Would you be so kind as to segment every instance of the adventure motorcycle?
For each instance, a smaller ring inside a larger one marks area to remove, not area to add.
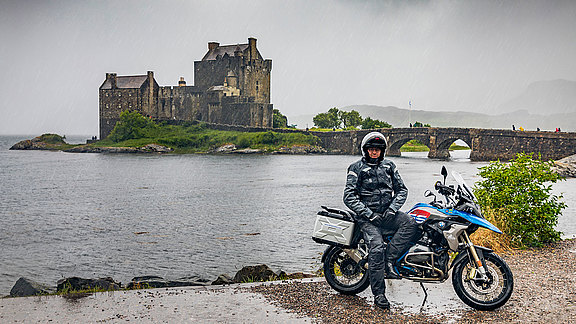
[[[473,308],[480,310],[493,310],[505,304],[512,294],[513,288],[513,275],[507,263],[490,249],[472,244],[469,236],[479,228],[483,227],[501,234],[500,230],[484,218],[471,189],[457,172],[451,172],[458,184],[456,188],[452,185],[446,185],[447,169],[442,167],[443,183],[439,181],[435,184],[436,191],[446,198],[440,202],[430,190],[426,190],[424,196],[434,198],[429,204],[417,203],[408,213],[420,224],[421,236],[396,263],[395,270],[402,278],[420,282],[439,283],[446,281],[449,277],[449,270],[452,270],[452,282],[455,292],[462,301]],[[316,242],[329,245],[322,257],[323,269],[326,280],[331,287],[342,294],[353,295],[362,292],[369,286],[368,263],[368,247],[359,228],[354,220],[354,212],[322,206],[323,210],[318,212],[313,237]],[[384,233],[385,241],[389,241],[394,232]]]

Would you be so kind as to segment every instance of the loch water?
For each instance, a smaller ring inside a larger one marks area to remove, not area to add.
[[[337,155],[150,155],[71,153],[44,151],[9,151],[9,147],[19,141],[33,136],[0,136],[0,295],[6,295],[20,276],[51,285],[61,278],[76,276],[90,278],[109,276],[126,284],[134,276],[155,275],[170,279],[196,275],[213,281],[221,273],[232,275],[245,265],[266,264],[275,270],[313,272],[319,268],[321,254],[325,246],[314,243],[311,238],[316,213],[321,205],[343,207],[342,197],[347,165],[357,160],[359,156]],[[487,163],[469,161],[469,151],[455,151],[450,161],[427,160],[426,153],[403,153],[402,157],[393,158],[410,192],[403,211],[418,202],[429,201],[422,193],[440,179],[441,165],[459,171],[469,184],[478,180],[477,168]],[[576,179],[570,179],[554,185],[555,193],[563,193],[568,206],[559,220],[558,228],[567,236],[576,236]],[[81,143],[87,137],[68,137],[70,143]]]

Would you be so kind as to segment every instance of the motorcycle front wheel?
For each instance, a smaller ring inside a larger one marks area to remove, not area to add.
[[[345,252],[339,247],[332,247],[326,256],[323,267],[325,279],[332,288],[340,293],[347,295],[355,295],[365,290],[369,285],[369,278],[367,270],[355,261]]]
[[[500,307],[506,303],[512,294],[513,288],[513,276],[511,270],[504,260],[494,253],[484,253],[488,281],[481,281],[473,279],[476,268],[469,258],[464,258],[455,265],[452,276],[453,287],[456,293],[462,301],[471,307],[480,310],[492,310]]]

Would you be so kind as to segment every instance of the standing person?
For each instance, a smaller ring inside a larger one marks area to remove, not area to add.
[[[368,245],[369,249],[368,269],[372,293],[374,294],[374,302],[377,307],[388,309],[390,305],[385,295],[385,278],[394,279],[401,279],[395,269],[395,263],[406,251],[419,232],[418,226],[413,218],[399,210],[406,200],[408,191],[394,163],[384,158],[387,145],[385,137],[380,132],[371,132],[364,137],[361,144],[363,158],[349,166],[344,194],[344,202],[346,206],[356,213],[356,220],[361,228],[364,238]],[[383,231],[395,233],[386,248],[383,238]]]

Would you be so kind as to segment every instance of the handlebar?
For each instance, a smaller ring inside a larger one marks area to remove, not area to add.
[[[456,192],[454,188],[451,186],[447,186],[443,184],[439,181],[437,181],[435,185],[435,189],[441,194],[445,196],[452,195]]]

